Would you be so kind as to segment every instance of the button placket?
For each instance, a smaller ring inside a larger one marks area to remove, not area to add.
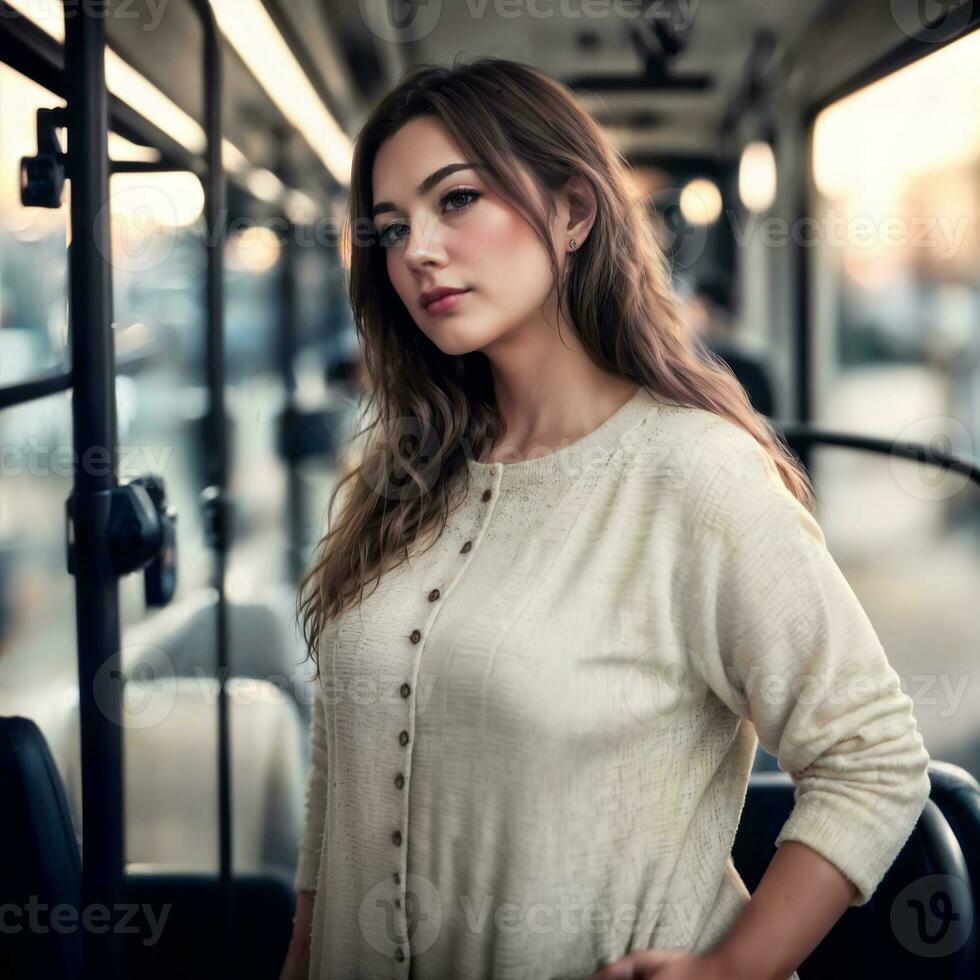
[[[403,747],[408,747],[411,737],[409,730],[414,727],[415,713],[415,702],[410,700],[416,680],[422,648],[417,651],[414,669],[415,673],[411,682],[403,682],[399,688],[400,696],[408,702],[409,716],[408,727],[400,732],[398,736],[399,744]],[[401,909],[402,881],[400,871],[395,871],[393,875],[394,884],[398,887],[399,894],[394,901],[395,907]],[[397,790],[402,791],[406,784],[406,772],[398,771],[393,779]],[[423,638],[423,630],[415,627],[409,635],[409,641],[414,645],[420,644]],[[433,604],[443,597],[442,590],[437,587],[431,589],[427,595],[428,602]],[[471,559],[467,559],[447,586],[447,594],[462,575]],[[440,607],[434,607],[424,626],[426,636],[439,612]],[[458,554],[467,555],[472,551],[474,543],[472,539],[467,539],[459,550]],[[399,848],[404,840],[401,830],[395,829],[391,838],[394,845]],[[479,498],[485,503],[490,502],[494,496],[491,488],[486,488]],[[407,956],[400,946],[395,950],[395,959],[399,962],[403,962]],[[402,822],[407,828],[407,793],[402,808]],[[489,508],[482,518],[481,524],[484,529],[494,508]],[[400,862],[400,866],[407,864],[407,857],[403,852]],[[404,766],[410,777],[410,756]],[[502,474],[498,468],[498,482]]]

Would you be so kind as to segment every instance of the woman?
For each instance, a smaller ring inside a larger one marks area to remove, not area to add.
[[[358,137],[352,169],[350,297],[374,397],[373,427],[360,466],[333,491],[347,491],[301,589],[298,607],[317,674],[305,832],[296,877],[298,917],[284,977],[547,978],[653,976],[663,979],[789,977],[849,905],[864,905],[912,831],[929,793],[926,753],[906,697],[865,614],[824,545],[806,478],[728,370],[681,327],[664,264],[622,161],[565,87],[526,65],[498,59],[419,68],[380,103]],[[797,804],[776,842],[782,845],[752,899],[729,858],[758,739],[798,781]]]

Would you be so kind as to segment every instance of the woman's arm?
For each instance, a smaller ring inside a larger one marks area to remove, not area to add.
[[[762,745],[795,780],[794,807],[774,842],[795,841],[820,854],[857,888],[848,906],[865,905],[911,834],[929,796],[928,755],[916,726],[911,698],[904,692],[867,615],[829,552],[819,523],[785,488],[768,454],[753,441],[750,448],[713,463],[714,474],[701,491],[701,505],[688,531],[690,561],[685,579],[686,640],[693,669],[732,711],[752,722]],[[801,893],[794,901],[810,901]],[[780,873],[779,883],[791,881]]]
[[[787,980],[830,931],[856,897],[857,889],[834,865],[806,845],[795,841],[786,841],[777,851],[750,900],[723,941],[706,958],[720,969],[717,975],[730,978],[750,977],[756,980]]]
[[[744,908],[724,939],[712,950],[703,954],[658,950],[638,950],[609,965],[596,976],[596,980],[630,980],[637,977],[653,977],[661,980],[787,980],[830,930],[856,896],[857,889],[835,866],[804,844],[788,840],[778,850],[750,901]]]

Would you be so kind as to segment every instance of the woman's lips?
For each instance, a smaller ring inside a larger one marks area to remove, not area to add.
[[[469,290],[450,294],[432,302],[425,307],[426,313],[438,315],[452,310],[464,296],[468,294]]]

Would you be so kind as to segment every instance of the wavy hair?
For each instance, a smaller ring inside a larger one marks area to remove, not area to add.
[[[560,305],[589,355],[600,368],[643,386],[660,401],[710,410],[743,428],[769,452],[788,491],[811,512],[814,499],[809,478],[768,420],[754,409],[732,370],[684,325],[671,288],[669,266],[643,202],[638,200],[626,161],[612,147],[599,126],[565,86],[531,66],[502,58],[482,57],[473,62],[418,66],[375,107],[356,138],[344,234],[350,242],[349,298],[370,384],[365,414],[371,415],[360,461],[343,476],[330,495],[328,515],[344,487],[343,506],[319,544],[314,562],[303,578],[296,604],[309,654],[319,670],[318,647],[326,624],[363,598],[365,585],[405,560],[411,543],[441,534],[454,502],[454,488],[467,485],[466,448],[477,460],[505,429],[496,407],[489,361],[479,350],[458,356],[444,354],[418,327],[393,288],[387,273],[384,249],[373,235],[357,240],[372,223],[372,169],[380,146],[409,120],[425,114],[442,122],[469,160],[479,162],[494,188],[527,218],[549,254]],[[576,174],[592,182],[598,207],[590,233],[560,271],[550,232],[555,194]]]

